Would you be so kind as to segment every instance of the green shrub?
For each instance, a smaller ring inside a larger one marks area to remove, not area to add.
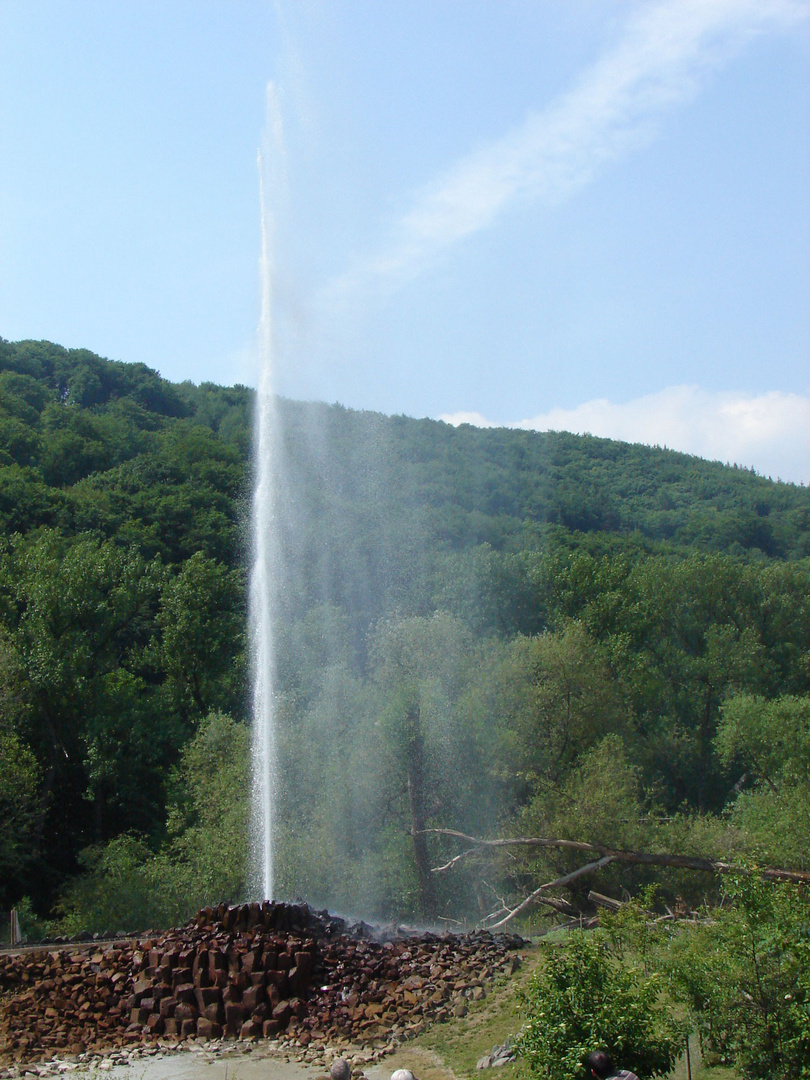
[[[683,1045],[684,1035],[661,1002],[662,983],[660,977],[623,964],[610,952],[608,941],[600,933],[572,932],[563,947],[549,947],[548,954],[522,997],[527,1020],[518,1037],[517,1046],[533,1074],[546,1080],[582,1080],[587,1054],[594,1050],[606,1050],[618,1065],[646,1078],[665,1075],[672,1069]]]
[[[245,899],[247,892],[249,761],[249,734],[245,726],[216,711],[202,721],[194,738],[187,744],[173,777],[174,797],[169,809],[169,836],[156,854],[143,838],[135,834],[125,833],[104,844],[85,849],[78,858],[84,872],[65,886],[57,911],[59,932],[74,935],[82,931],[99,932],[123,930],[161,929],[184,922],[200,907],[221,901],[238,902]]]
[[[165,898],[161,890],[154,887],[150,872],[154,857],[143,839],[133,834],[124,834],[103,845],[97,845],[84,849],[78,859],[84,871],[66,887],[57,910],[60,919],[57,928],[61,933],[73,936],[84,931],[101,933],[159,928],[165,924],[162,908]]]
[[[723,906],[709,912],[706,924],[674,933],[668,960],[673,989],[689,1007],[704,1048],[718,1053],[750,1080],[808,1080],[810,1076],[810,898],[804,888],[742,876],[727,883]]]

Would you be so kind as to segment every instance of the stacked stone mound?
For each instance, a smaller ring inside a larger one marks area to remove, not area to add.
[[[296,1027],[297,1042],[306,1044],[309,1036],[328,1041],[358,1043],[400,1041],[421,1033],[429,1023],[467,1014],[468,1002],[484,999],[488,982],[517,970],[521,959],[513,952],[525,944],[518,936],[477,933],[469,935],[417,935],[382,943],[372,940],[331,940],[322,945],[317,979],[324,982],[317,990],[303,1020]]]
[[[164,1040],[274,1037],[304,1045],[325,1040],[365,1043],[409,1036],[423,1030],[427,1023],[465,1012],[467,1000],[483,997],[486,981],[518,964],[508,952],[522,944],[520,939],[486,935],[409,937],[385,942],[371,940],[364,926],[347,929],[343,922],[302,905],[268,904],[204,909],[190,925],[150,939],[111,942],[85,948],[45,949],[0,956],[0,1055],[23,1060]]]

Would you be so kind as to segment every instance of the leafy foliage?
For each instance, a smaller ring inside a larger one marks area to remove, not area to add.
[[[723,906],[713,910],[708,924],[674,936],[666,962],[675,992],[688,1004],[705,1048],[717,1052],[750,1079],[810,1077],[810,901],[805,892],[789,885],[779,885],[743,876],[728,885]]]
[[[36,839],[40,824],[40,809],[38,790],[41,780],[39,767],[33,752],[13,733],[0,731],[0,908],[8,907],[19,898],[11,894],[10,889],[36,857]]]
[[[247,867],[249,764],[247,730],[222,713],[212,713],[202,722],[196,735],[185,747],[173,780],[176,801],[169,807],[169,842],[156,855],[142,837],[132,833],[123,833],[106,843],[85,848],[79,858],[84,872],[69,883],[60,902],[58,930],[72,935],[84,929],[99,932],[178,925],[211,900],[235,902],[245,894]]]
[[[605,1050],[620,1066],[645,1077],[663,1076],[671,1071],[683,1046],[683,1032],[671,1018],[662,999],[662,979],[621,963],[611,954],[607,940],[600,935],[575,931],[568,937],[563,948],[551,945],[523,997],[527,1019],[516,1041],[516,1049],[527,1061],[532,1074],[545,1080],[579,1080],[585,1072],[587,1054],[594,1050]]]

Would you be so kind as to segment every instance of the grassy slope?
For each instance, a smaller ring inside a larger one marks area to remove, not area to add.
[[[404,1045],[379,1065],[365,1070],[371,1080],[387,1080],[395,1069],[408,1068],[421,1080],[531,1080],[532,1075],[522,1060],[491,1070],[476,1072],[476,1062],[519,1030],[523,1021],[516,993],[530,978],[538,959],[535,950],[525,949],[522,954],[524,964],[513,976],[503,977],[490,988],[486,999],[480,1002],[470,1002],[468,1015],[435,1025],[418,1038]],[[740,1074],[731,1068],[721,1066],[707,1067],[702,1062],[697,1037],[693,1036],[690,1042],[691,1080],[740,1080]],[[685,1054],[673,1070],[669,1080],[687,1080],[687,1064]]]

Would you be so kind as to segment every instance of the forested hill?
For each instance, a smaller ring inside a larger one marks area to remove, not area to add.
[[[565,433],[473,428],[324,406],[284,402],[283,411],[289,456],[302,489],[329,480],[335,490],[318,496],[361,503],[370,497],[390,503],[394,519],[418,506],[428,543],[455,548],[486,542],[498,549],[538,546],[550,525],[575,533],[626,534],[703,550],[791,559],[810,554],[810,493],[802,487],[770,481],[749,471],[666,450]],[[176,562],[198,549],[233,564],[241,555],[238,523],[248,485],[252,393],[248,388],[169,383],[144,365],[106,361],[85,350],[69,350],[44,342],[0,342],[0,514],[6,533],[48,524],[69,532],[91,529],[109,537],[121,532],[151,553]]]
[[[596,840],[610,816],[602,807],[562,822],[554,813],[594,787],[587,771],[617,768],[615,829],[654,807],[668,815],[721,810],[735,796],[740,775],[763,779],[743,740],[719,740],[726,703],[744,694],[800,720],[810,685],[810,491],[683,454],[589,437],[451,425],[283,400],[279,407],[283,459],[276,526],[285,555],[276,642],[279,751],[284,773],[278,826],[280,891],[357,913],[393,915],[458,914],[458,896],[426,892],[424,825],[478,831],[551,828]],[[144,365],[118,363],[48,343],[0,343],[0,910],[28,895],[42,915],[59,899],[83,926],[185,917],[199,903],[245,894],[246,613],[253,393],[249,388],[169,383]],[[775,812],[750,850],[778,861],[810,849],[803,793],[789,826]],[[414,762],[420,755],[421,821],[410,820]],[[157,866],[166,878],[158,889],[136,884]],[[122,903],[120,916],[98,914],[107,895]]]

